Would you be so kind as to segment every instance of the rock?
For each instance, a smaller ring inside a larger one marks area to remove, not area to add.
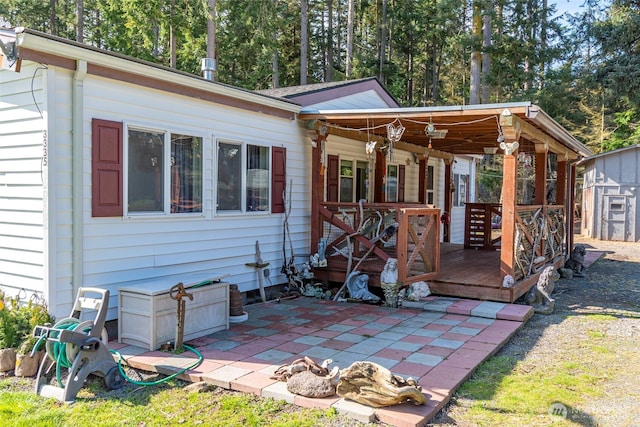
[[[199,393],[211,391],[213,387],[212,385],[207,383],[203,381],[199,381],[201,382],[196,382],[184,387],[184,390],[191,393]]]
[[[312,398],[320,398],[333,396],[336,392],[336,387],[331,378],[318,376],[309,371],[304,371],[293,374],[287,381],[287,390],[294,394]]]

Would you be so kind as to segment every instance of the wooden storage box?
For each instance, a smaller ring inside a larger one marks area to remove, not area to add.
[[[177,306],[178,302],[170,297],[169,291],[177,282],[168,282],[164,280],[156,280],[120,288],[118,298],[119,315],[118,324],[119,342],[146,348],[153,351],[159,348],[161,344],[175,341],[176,336]],[[193,301],[186,297],[185,314],[184,337],[185,341],[203,336],[225,329],[229,328],[229,284],[224,282],[216,282],[202,286],[198,286],[202,280],[189,283],[183,282],[187,292],[193,294]]]

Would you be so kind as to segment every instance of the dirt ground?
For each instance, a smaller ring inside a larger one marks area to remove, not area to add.
[[[537,314],[499,351],[498,355],[510,356],[522,361],[525,366],[544,366],[550,358],[558,358],[571,341],[589,335],[591,326],[588,321],[574,321],[590,313],[614,316],[616,321],[607,322],[605,333],[613,343],[620,360],[605,362],[616,366],[620,374],[606,378],[604,395],[600,398],[589,400],[574,412],[571,425],[596,426],[640,426],[640,385],[638,381],[640,348],[640,243],[608,242],[576,236],[575,244],[583,244],[588,251],[602,251],[603,255],[586,269],[586,278],[561,279],[557,281],[552,296],[555,300],[555,312],[550,315]],[[467,411],[471,403],[455,398],[429,425],[441,427],[448,426],[477,426]]]

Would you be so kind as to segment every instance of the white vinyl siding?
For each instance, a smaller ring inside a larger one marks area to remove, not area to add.
[[[9,71],[0,71],[0,171],[0,286],[9,295],[17,295],[19,290],[44,292],[45,261],[44,256],[45,238],[44,234],[45,218],[43,213],[45,176],[47,165],[51,157],[44,158],[44,152],[50,153],[52,149],[51,142],[55,141],[55,136],[44,133],[47,114],[45,107],[45,82],[46,70],[37,68],[36,64],[24,64],[21,73]]]
[[[258,222],[253,215],[227,213],[216,216],[214,205],[217,175],[214,151],[217,141],[241,141],[252,145],[287,147],[287,198],[291,194],[292,204],[289,226],[293,248],[299,264],[309,251],[310,178],[306,165],[310,164],[311,146],[303,143],[305,135],[296,122],[206,102],[88,75],[84,85],[85,96],[84,105],[85,148],[84,168],[87,174],[85,183],[90,183],[90,131],[92,118],[130,122],[150,128],[169,129],[173,132],[194,135],[203,135],[203,212],[201,217],[187,218],[160,217],[112,218],[91,218],[91,194],[89,186],[85,187],[84,232],[84,285],[109,289],[112,295],[117,294],[117,288],[138,280],[169,276],[179,281],[181,275],[206,272],[231,275],[224,280],[238,284],[240,292],[257,289],[257,270],[244,265],[255,261],[255,241],[259,241],[263,261],[270,264],[271,274],[270,279],[273,284],[285,282],[286,278],[281,274],[284,214],[262,214]],[[116,316],[115,306],[108,317]]]

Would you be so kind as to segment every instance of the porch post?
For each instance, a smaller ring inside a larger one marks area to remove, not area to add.
[[[572,251],[574,243],[574,224],[575,220],[574,215],[575,195],[576,177],[576,163],[571,163],[570,165],[569,186],[568,191],[569,189],[569,208],[569,213],[567,217],[569,221],[566,241],[567,243],[566,253],[567,255]]]
[[[374,203],[386,203],[386,193],[385,189],[386,177],[386,157],[384,153],[380,150],[376,150],[375,166],[374,191]]]
[[[427,163],[426,159],[420,159],[419,162],[419,169],[418,173],[419,177],[418,188],[419,186],[418,193],[418,202],[421,204],[426,204],[427,200],[426,195],[426,185],[427,179],[426,175],[427,167]]]
[[[517,150],[510,154],[504,153],[502,194],[502,246],[500,254],[500,263],[501,277],[509,275],[515,278],[514,271],[515,236],[516,228],[515,220],[516,216],[517,172]]]
[[[565,214],[566,216],[568,212],[566,209],[569,208],[566,197],[567,181],[567,162],[566,158],[558,161],[557,179],[556,194],[556,204],[565,206]]]
[[[448,214],[449,221],[445,221],[443,227],[443,242],[447,243],[451,241],[450,236],[450,224],[452,201],[452,191],[451,193],[452,178],[451,174],[453,161],[445,160],[445,168],[444,191],[444,213]]]
[[[323,198],[324,190],[324,167],[321,163],[322,151],[322,146],[326,136],[316,132],[309,131],[309,136],[312,141],[311,172],[311,219],[310,254],[317,253],[318,244],[320,236],[320,226],[321,228],[319,209]]]
[[[546,196],[547,190],[547,166],[548,148],[546,144],[535,144],[536,157],[535,158],[535,197],[534,204],[539,205],[547,205],[547,200]]]

